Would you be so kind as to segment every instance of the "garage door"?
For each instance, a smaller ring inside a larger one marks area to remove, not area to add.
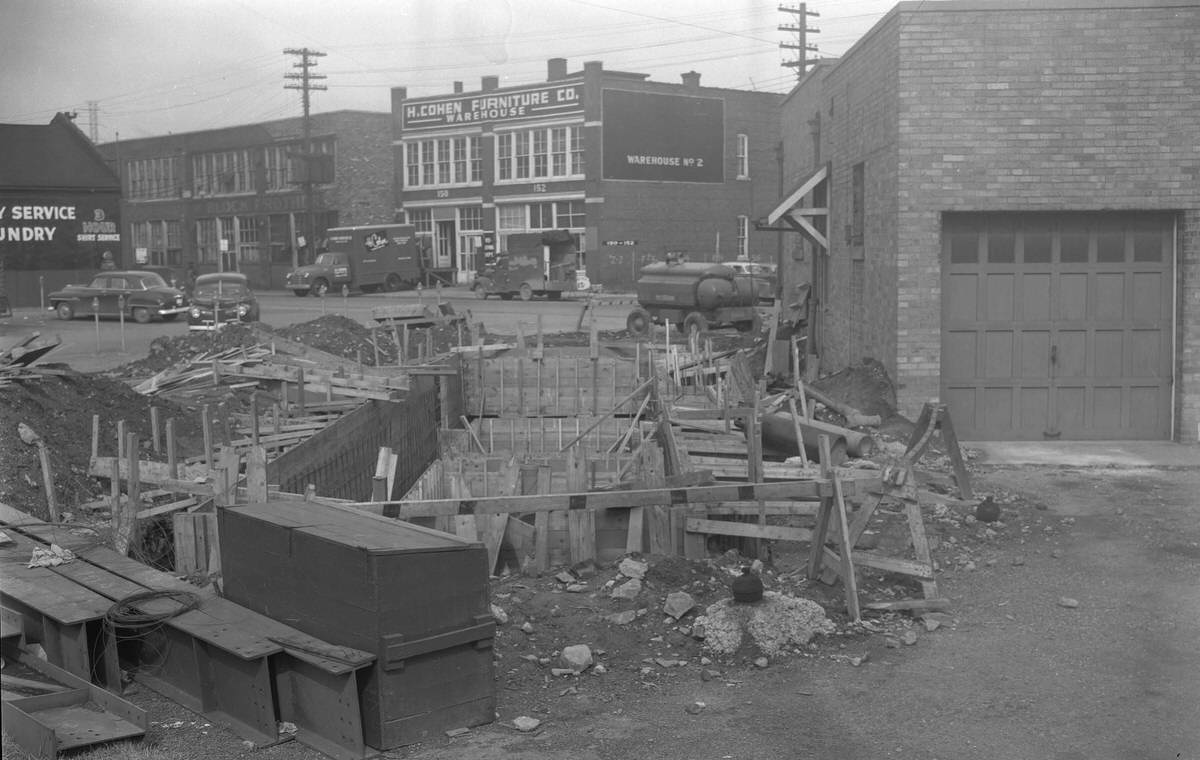
[[[1116,439],[1167,439],[1171,432],[1173,217],[1168,214],[946,214],[943,219],[942,398],[948,403],[959,438],[970,440]]]

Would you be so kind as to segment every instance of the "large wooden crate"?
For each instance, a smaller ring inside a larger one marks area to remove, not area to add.
[[[489,611],[487,554],[483,545],[417,526],[341,508],[297,500],[280,500],[222,509],[219,520],[224,591],[228,598],[326,641],[377,653],[377,663],[361,677],[359,688],[365,744],[383,750],[426,740],[449,728],[484,724],[493,720],[496,701],[491,650],[495,627]]]

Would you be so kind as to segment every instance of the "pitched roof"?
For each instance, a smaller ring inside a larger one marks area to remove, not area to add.
[[[13,189],[53,189],[58,188],[120,190],[120,179],[88,139],[65,114],[60,113],[47,125],[0,124],[0,188]]]

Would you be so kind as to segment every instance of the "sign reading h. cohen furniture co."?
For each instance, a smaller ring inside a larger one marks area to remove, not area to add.
[[[578,114],[583,112],[583,83],[573,83],[446,97],[423,99],[406,102],[401,110],[403,131],[429,129],[536,118],[544,118]]]

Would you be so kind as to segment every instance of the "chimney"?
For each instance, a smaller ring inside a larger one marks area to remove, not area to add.
[[[463,81],[453,81],[453,93],[457,94],[463,92]]]
[[[485,92],[496,90],[499,86],[499,77],[495,75],[481,77],[481,90]]]
[[[398,111],[400,108],[404,100],[407,99],[407,91],[406,87],[393,87],[391,90],[391,99],[393,112]]]
[[[553,81],[566,78],[567,74],[567,59],[561,58],[552,58],[547,61],[547,81]]]
[[[700,85],[700,72],[691,71],[681,74],[682,84],[689,89],[699,89]]]

